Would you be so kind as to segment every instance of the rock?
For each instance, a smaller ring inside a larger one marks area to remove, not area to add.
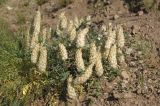
[[[139,30],[141,28],[137,25],[132,25],[131,30],[132,28],[132,34],[136,34]]]
[[[141,94],[142,92],[140,88],[138,89],[137,90],[137,94]]]
[[[115,91],[113,91],[113,96],[116,98],[121,98],[121,94]]]
[[[141,64],[145,62],[143,60],[139,60],[140,65]]]
[[[122,88],[126,88],[127,87],[126,83],[122,82],[121,84]]]
[[[142,51],[138,51],[137,53],[138,55],[142,55]]]
[[[138,11],[138,16],[141,16],[145,13],[143,11]]]
[[[109,0],[103,0],[104,4],[106,5],[110,5],[111,3],[111,1]]]
[[[119,18],[119,15],[115,14],[113,17],[114,21],[115,20]]]
[[[132,61],[129,63],[130,68],[131,67],[136,67],[136,63]]]
[[[125,93],[123,97],[126,99],[133,98],[133,94],[130,92],[126,92],[128,93]]]
[[[124,83],[128,83],[129,79],[129,73],[128,75],[127,71],[123,71],[122,70],[121,75],[123,79]]]

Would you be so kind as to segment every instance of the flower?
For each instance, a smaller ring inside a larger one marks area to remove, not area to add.
[[[67,80],[67,91],[68,97],[72,99],[76,99],[77,97],[77,95],[75,90],[72,86],[71,84],[73,79],[72,76],[69,76]]]
[[[82,84],[86,82],[90,77],[92,74],[92,69],[94,65],[95,64],[90,64],[86,69],[84,73],[83,75],[82,73],[82,75],[75,78],[74,83],[75,84]]]
[[[42,43],[44,44],[46,42],[47,36],[47,29],[45,27],[42,31]]]
[[[45,47],[41,45],[40,47],[40,51],[39,60],[37,66],[39,71],[41,72],[45,72],[46,71],[47,63],[47,51],[46,47]]]
[[[117,68],[117,54],[116,56],[117,52],[117,48],[116,44],[112,44],[114,45],[112,46],[108,57],[109,64],[112,66],[110,67]]]
[[[78,18],[77,15],[74,19],[74,24],[77,29],[80,25],[80,23]]]
[[[90,25],[91,23],[91,16],[90,15],[86,17],[86,19],[87,23],[85,24]]]
[[[67,28],[67,19],[65,15],[65,12],[62,12],[59,17],[60,25],[60,27],[64,29]]]
[[[73,29],[74,25],[73,21],[71,20],[69,20],[68,28],[67,31],[69,32]]]
[[[30,83],[26,85],[22,88],[22,94],[25,95],[29,92],[32,86]]]
[[[90,44],[90,55],[89,59],[90,63],[94,63],[93,64],[96,62],[97,54],[97,48],[95,44],[95,42],[94,42]]]
[[[70,40],[72,41],[76,38],[77,34],[76,29],[74,26],[73,28],[70,32]]]
[[[107,29],[106,25],[102,25],[101,28],[101,29],[104,33]]]
[[[62,36],[63,32],[63,30],[62,32],[57,24],[56,32],[58,36]]]
[[[39,51],[40,47],[39,43],[37,44],[36,45],[33,49],[31,55],[31,62],[35,64],[37,63]]]
[[[70,20],[68,28],[68,31],[67,29],[69,36],[70,40],[73,41],[76,37],[76,33],[77,35],[76,29],[73,23],[74,22]]]
[[[100,76],[98,77],[102,76],[104,69],[103,68],[101,59],[102,59],[100,51],[98,52],[97,53],[97,58],[96,59],[95,68],[97,76]]]
[[[89,28],[87,26],[85,29],[81,30],[77,36],[77,40],[76,44],[78,48],[81,48],[85,46],[85,38],[89,30]]]
[[[66,61],[64,60],[68,59],[68,54],[65,46],[61,43],[59,45],[60,54],[62,58],[62,60]]]
[[[125,43],[125,40],[122,26],[118,25],[117,28],[116,32],[117,38],[117,45],[119,48],[123,48]]]
[[[34,46],[38,43],[38,36],[40,32],[41,16],[41,14],[39,10],[38,10],[34,19],[34,26],[33,24],[34,28],[33,35],[32,36],[31,43],[30,47],[31,49],[35,47]]]
[[[111,46],[115,43],[116,35],[116,34],[115,30],[111,31],[113,30],[109,30],[108,34],[108,38],[105,43],[105,50],[104,55],[107,60],[110,50]]]
[[[82,49],[78,49],[76,52],[75,56],[75,60],[78,71],[85,70],[85,67],[84,62],[82,56]]]

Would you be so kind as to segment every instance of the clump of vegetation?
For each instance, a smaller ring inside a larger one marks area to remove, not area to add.
[[[156,3],[156,1],[154,0],[125,0],[126,3],[128,3],[130,10],[134,12],[137,12],[141,10],[147,11],[154,8],[154,7]]]
[[[124,38],[123,28],[119,25],[118,25],[114,28],[111,23],[107,26],[102,26],[101,30],[96,31],[89,26],[93,23],[90,20],[91,17],[88,17],[84,20],[78,20],[78,18],[75,18],[75,20],[69,20],[65,15],[65,13],[62,13],[59,18],[59,23],[56,30],[56,34],[58,39],[55,41],[59,41],[60,56],[61,58],[64,62],[68,62],[68,59],[73,61],[69,61],[72,66],[74,63],[75,70],[69,70],[70,72],[69,76],[67,79],[67,94],[69,98],[67,98],[73,100],[77,101],[78,97],[77,90],[76,91],[77,86],[85,84],[92,76],[92,72],[93,74],[94,72],[97,77],[101,77],[103,75],[104,71],[107,71],[109,76],[108,79],[111,80],[118,76],[120,72],[118,68],[120,64],[126,65],[124,56],[122,50],[124,46],[125,41]],[[108,70],[106,67],[106,63],[105,65],[103,61],[102,63],[102,58],[111,68]],[[72,54],[71,56],[68,54]]]
[[[141,37],[136,37],[134,42],[131,46],[137,49],[137,50],[142,52],[143,58],[146,58],[148,55],[149,57],[149,55],[151,51],[151,46],[152,46],[150,41],[143,39],[139,38]]]
[[[7,73],[11,71],[16,73],[16,79],[14,76],[11,81],[15,80],[20,82],[15,83],[14,90],[11,90],[15,93],[13,97],[7,98],[11,91],[6,91],[6,95],[4,92],[0,92],[3,96],[2,97],[1,103],[13,104],[20,105],[26,105],[35,104],[36,101],[44,101],[45,105],[51,105],[54,101],[56,99],[61,96],[65,97],[66,95],[68,101],[74,100],[78,102],[78,98],[79,94],[77,93],[78,89],[75,89],[79,86],[83,86],[79,88],[85,88],[85,84],[87,81],[95,83],[90,88],[90,82],[86,89],[92,89],[92,87],[98,84],[93,81],[89,81],[92,76],[99,77],[103,76],[105,71],[110,76],[106,76],[111,80],[120,74],[118,71],[121,65],[121,64],[125,65],[125,58],[122,51],[125,41],[124,36],[123,29],[121,25],[117,25],[114,27],[111,23],[107,26],[102,26],[102,28],[96,31],[90,26],[92,24],[90,15],[84,19],[79,19],[76,16],[74,20],[71,20],[66,17],[64,11],[60,14],[57,26],[55,30],[46,27],[42,27],[41,22],[41,15],[40,10],[38,10],[34,19],[34,21],[27,31],[21,31],[18,35],[17,43],[10,39],[5,39],[2,41],[6,42],[10,41],[13,45],[9,45],[10,43],[5,43],[1,42],[2,46],[5,50],[0,54],[4,54],[1,59],[2,61],[6,54],[8,49],[14,51],[11,56],[15,59],[13,62],[9,58],[5,58],[4,65],[0,66],[3,72]],[[94,88],[95,92],[90,94],[98,96],[102,88]],[[11,69],[8,66],[10,62],[15,66]],[[10,83],[7,77],[12,78],[8,76],[1,81],[6,83],[6,79]],[[5,87],[4,83],[1,83],[1,88]],[[66,92],[61,95],[62,90]],[[6,36],[6,32],[3,34]],[[106,67],[106,62],[108,65]],[[106,68],[109,66],[110,68]]]

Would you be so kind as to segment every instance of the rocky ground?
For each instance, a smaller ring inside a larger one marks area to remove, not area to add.
[[[92,89],[88,89],[87,93],[83,96],[78,98],[81,100],[80,105],[85,106],[146,106],[158,106],[160,103],[160,42],[160,12],[157,8],[146,13],[140,10],[136,13],[130,12],[128,6],[121,0],[107,0],[103,3],[100,2],[94,3],[94,0],[74,0],[66,6],[58,2],[58,0],[50,0],[42,5],[41,4],[41,9],[43,16],[43,26],[51,26],[54,28],[56,23],[57,17],[60,12],[65,11],[68,17],[73,18],[71,17],[78,16],[79,18],[90,15],[92,20],[95,24],[95,26],[100,26],[104,24],[111,22],[115,24],[122,24],[124,28],[126,40],[126,44],[124,50],[128,67],[123,69],[125,70],[122,75],[116,78],[112,81],[109,81],[104,78],[99,79],[99,86],[101,87],[98,96],[93,95],[93,89],[100,89],[96,87]],[[30,21],[33,17],[38,6],[34,1],[28,2],[28,0],[8,0],[5,4],[0,7],[0,16],[4,18],[10,24],[10,28],[14,31],[18,31],[21,25],[28,25]],[[58,104],[63,106],[63,103]]]

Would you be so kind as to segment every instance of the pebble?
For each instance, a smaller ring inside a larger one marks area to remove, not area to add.
[[[138,11],[138,16],[141,16],[145,13],[143,11]]]
[[[142,51],[138,51],[138,55],[142,55]]]
[[[104,0],[104,3],[108,5],[112,4],[111,3],[111,1],[109,0]]]
[[[121,98],[121,97],[120,93],[119,93],[115,91],[113,91],[113,96],[116,98]]]
[[[145,62],[143,60],[139,60],[140,65],[141,64]]]
[[[119,15],[115,14],[113,17],[114,21],[115,20],[119,18]]]
[[[136,67],[136,63],[132,61],[129,63],[130,68],[131,67]]]
[[[132,28],[132,34],[136,34],[139,30],[141,28],[137,25],[132,25],[131,30]]]
[[[129,79],[129,73],[128,75],[127,71],[122,71],[121,74],[122,78],[123,78],[125,83],[128,83]]]
[[[130,98],[134,97],[132,96],[134,95],[130,92],[126,93],[125,93],[123,97],[127,99]]]

